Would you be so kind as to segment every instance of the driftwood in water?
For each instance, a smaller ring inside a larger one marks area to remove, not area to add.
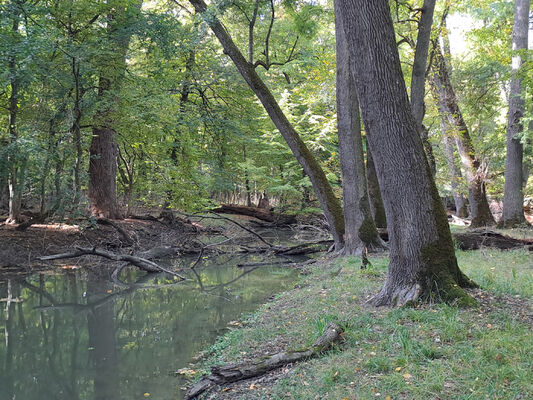
[[[463,233],[457,233],[453,235],[458,247],[462,250],[475,250],[484,247],[495,248],[505,250],[514,248],[525,247],[533,251],[533,239],[517,239],[489,230],[476,230]]]
[[[129,255],[117,254],[95,248],[77,248],[77,251],[73,252],[39,257],[39,260],[43,261],[61,259],[74,258],[86,255],[94,255],[106,258],[115,261],[125,261],[134,265],[148,272],[165,272],[176,276],[184,280],[187,279],[186,278],[172,271],[160,266],[156,263],[145,258]]]
[[[185,397],[186,400],[193,399],[214,385],[218,385],[230,383],[262,375],[269,371],[283,366],[287,364],[311,358],[329,349],[341,340],[342,328],[337,324],[332,322],[328,326],[321,337],[310,347],[298,350],[281,352],[248,362],[229,364],[221,366],[215,366],[211,368],[211,375],[205,376],[198,381],[190,388]]]
[[[286,225],[295,223],[296,219],[295,216],[282,214],[277,214],[273,213],[268,209],[230,204],[220,204],[222,205],[218,208],[211,210],[217,213],[233,214],[244,215],[254,217],[260,220],[270,223],[269,227],[270,226]]]

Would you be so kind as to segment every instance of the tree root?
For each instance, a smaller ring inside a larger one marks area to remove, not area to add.
[[[271,370],[278,368],[287,364],[311,358],[329,349],[341,340],[343,331],[341,327],[332,321],[326,329],[320,338],[318,338],[312,346],[300,350],[288,351],[278,353],[248,362],[229,364],[222,366],[213,366],[211,369],[211,374],[207,376],[203,376],[200,380],[193,384],[185,396],[185,400],[190,400],[195,398],[206,390],[215,385],[230,383],[262,375]]]

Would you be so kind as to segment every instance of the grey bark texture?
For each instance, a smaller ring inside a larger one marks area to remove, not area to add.
[[[350,67],[351,63],[345,36],[340,17],[339,2],[335,0],[336,58],[336,84],[337,118],[340,162],[342,173],[345,231],[344,255],[359,255],[366,249],[370,251],[377,251],[382,250],[384,246],[372,217],[368,195],[361,130],[361,125],[359,107],[355,86]]]
[[[283,137],[296,158],[309,178],[327,220],[336,245],[339,249],[343,246],[344,226],[344,219],[341,204],[334,194],[331,186],[323,170],[295,129],[287,119],[273,95],[255,70],[254,65],[247,61],[233,41],[231,37],[217,17],[210,12],[206,14],[207,6],[203,0],[189,0],[197,13],[202,15],[204,19],[220,42],[226,54],[231,58],[241,75],[261,102],[272,121]]]
[[[468,216],[466,200],[461,190],[461,186],[462,174],[460,169],[457,164],[456,159],[454,141],[446,127],[448,122],[443,118],[441,120],[441,127],[445,157],[446,159],[450,176],[451,189],[455,204],[456,214],[459,217],[464,218]]]
[[[367,184],[372,214],[376,225],[379,228],[386,228],[387,224],[385,210],[377,177],[375,166],[367,138],[366,145],[366,151],[367,159],[366,163],[367,179]]]
[[[428,164],[412,112],[403,78],[388,1],[340,0],[341,15],[352,59],[358,61],[352,64],[360,104],[377,173],[386,211],[390,243],[390,261],[386,282],[380,293],[371,300],[374,305],[398,305],[438,295],[442,300],[470,306],[476,302],[460,288],[474,284],[459,270],[445,211],[442,204]]]
[[[460,110],[455,92],[451,83],[447,63],[439,46],[434,46],[432,83],[434,87],[434,93],[437,98],[438,111],[446,118],[453,131],[457,147],[465,173],[468,184],[469,196],[470,215],[472,219],[471,226],[476,227],[486,226],[495,224],[494,218],[490,210],[486,194],[485,187],[486,170],[484,165],[477,156],[475,150],[468,128]]]
[[[502,222],[503,226],[514,226],[525,222],[523,203],[522,177],[523,173],[523,147],[520,136],[524,128],[521,120],[525,112],[525,106],[524,91],[522,87],[522,78],[519,74],[523,61],[520,52],[528,49],[528,21],[530,5],[530,0],[515,0],[515,10],[513,30],[512,49],[514,53],[512,59],[512,76],[510,88],[506,146],[507,152],[505,167],[505,178]]]

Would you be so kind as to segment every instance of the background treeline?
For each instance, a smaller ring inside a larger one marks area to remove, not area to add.
[[[267,195],[272,205],[299,211],[319,207],[309,180],[264,110],[214,36],[187,2],[123,0],[94,1],[90,0],[4,0],[0,6],[0,209],[18,219],[21,208],[30,208],[42,214],[53,213],[58,217],[74,217],[88,212],[89,160],[101,157],[94,142],[95,131],[109,126],[114,133],[111,150],[117,157],[117,193],[122,214],[129,214],[134,206],[165,205],[189,210],[202,209],[218,202],[250,204]],[[498,201],[503,199],[507,119],[511,73],[511,46],[514,10],[512,1],[466,0],[436,3],[426,89],[426,112],[424,122],[433,156],[437,183],[441,196],[468,198],[467,172],[454,141],[438,100],[439,82],[431,77],[438,72],[436,48],[445,48],[449,37],[446,21],[456,21],[459,14],[473,28],[466,33],[468,51],[456,57],[444,51],[442,55],[477,158],[481,165],[488,198]],[[270,88],[288,118],[318,160],[338,197],[342,196],[336,120],[335,87],[335,31],[332,1],[221,1],[219,17],[245,56],[252,46],[255,61],[264,63],[256,70]],[[421,1],[391,1],[391,7],[406,84],[410,84]],[[533,68],[525,50],[522,75],[526,103],[525,126],[533,126]],[[528,179],[533,156],[530,144],[533,133],[525,128],[520,140],[524,144],[523,183],[525,197],[533,195],[533,180]],[[95,175],[93,185],[106,180]]]

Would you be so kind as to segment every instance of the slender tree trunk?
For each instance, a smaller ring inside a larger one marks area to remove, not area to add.
[[[111,118],[111,114],[116,103],[116,96],[121,84],[126,68],[126,55],[131,37],[131,33],[123,33],[124,28],[135,23],[132,12],[141,8],[142,1],[135,1],[132,8],[127,9],[124,5],[109,16],[108,35],[109,45],[113,51],[113,56],[105,61],[99,79],[99,86],[98,95],[100,102],[100,107],[94,117],[92,142],[90,148],[89,173],[89,194],[91,212],[94,216],[109,218],[120,218],[121,214],[117,201],[116,186],[118,148],[114,138],[115,132]]]
[[[428,138],[428,129],[423,125],[423,121],[425,112],[425,87],[428,55],[434,11],[436,0],[424,0],[422,11],[418,26],[418,32],[412,71],[410,101],[419,134],[422,139],[424,147],[433,175],[436,175],[436,165],[432,146]]]
[[[457,216],[463,218],[467,217],[468,213],[467,209],[466,200],[461,191],[460,184],[462,177],[461,169],[457,166],[454,148],[454,141],[450,136],[446,127],[446,121],[442,120],[441,123],[441,127],[443,138],[444,151],[449,170],[451,187],[452,194],[454,201]]]
[[[383,250],[383,244],[378,232],[371,213],[367,187],[361,131],[361,125],[359,107],[355,86],[350,67],[350,58],[339,10],[339,1],[335,0],[335,14],[337,82],[336,89],[339,150],[342,175],[343,198],[344,204],[345,237],[344,255],[357,255],[362,253],[366,247],[370,251]]]
[[[455,92],[451,84],[446,62],[439,47],[435,46],[434,50],[433,65],[434,71],[432,78],[432,83],[435,87],[434,92],[437,98],[439,112],[445,116],[453,130],[458,150],[465,172],[469,188],[469,195],[470,215],[472,219],[471,227],[476,227],[496,224],[494,218],[490,210],[485,190],[485,167],[476,155],[472,140],[470,136],[468,128],[464,120],[458,104]]]
[[[76,196],[79,195],[81,186],[80,177],[81,164],[83,156],[81,138],[81,123],[82,115],[81,104],[80,69],[79,63],[77,62],[75,58],[72,58],[72,71],[75,85],[74,88],[74,101],[73,114],[74,118],[71,129],[72,131],[74,144],[76,152],[76,158],[74,168],[74,191]]]
[[[520,136],[523,130],[522,120],[525,110],[525,101],[522,86],[522,79],[519,75],[522,64],[522,54],[514,53],[512,60],[512,76],[509,99],[509,106],[507,132],[507,154],[505,166],[505,178],[502,222],[504,226],[514,226],[525,222],[523,206],[522,173],[523,155],[523,147]],[[528,46],[528,23],[530,0],[515,0],[515,9],[512,50],[516,52],[526,50]]]
[[[366,166],[367,174],[367,183],[371,209],[374,221],[378,228],[387,228],[387,224],[386,215],[375,167],[371,151],[367,140],[366,148],[367,160]]]
[[[8,153],[7,162],[9,170],[8,178],[9,198],[9,214],[7,223],[15,223],[19,222],[20,218],[23,182],[19,179],[20,175],[17,152],[15,148],[18,137],[17,121],[19,106],[19,81],[17,67],[16,50],[16,46],[12,47],[8,63],[11,93],[9,99],[9,118],[8,123],[9,139],[11,147]],[[11,32],[15,41],[19,34],[19,10],[17,8],[12,17],[12,27]]]
[[[442,204],[427,161],[409,101],[402,73],[388,0],[340,0],[342,18],[352,59],[357,61],[352,66],[364,121],[368,131],[368,138],[374,158],[387,216],[390,245],[390,261],[386,282],[382,290],[373,300],[374,305],[402,305],[420,298],[436,297],[449,302],[457,301],[461,306],[476,303],[460,287],[473,284],[459,269],[445,211]]]
[[[255,70],[254,66],[246,60],[221,23],[215,16],[211,15],[204,15],[204,19],[208,24],[235,65],[249,86],[260,100],[271,119],[284,138],[292,152],[310,179],[325,216],[327,220],[337,248],[341,248],[343,244],[344,228],[344,221],[342,209],[339,201],[335,196],[331,186],[324,172],[319,164],[282,111],[275,98]],[[207,7],[203,0],[190,0],[197,13],[202,14],[206,11]]]

